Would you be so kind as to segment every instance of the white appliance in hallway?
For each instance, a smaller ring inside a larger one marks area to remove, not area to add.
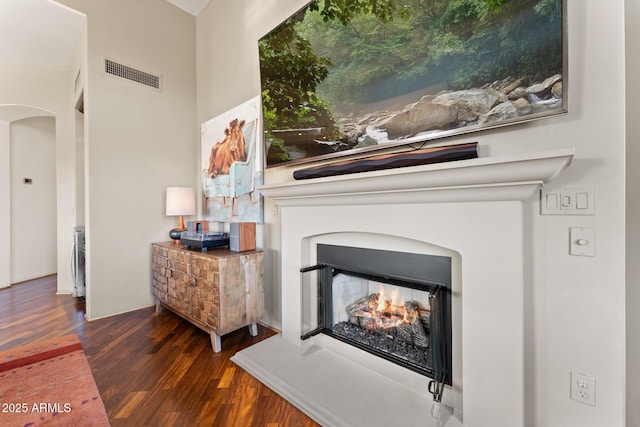
[[[72,271],[74,283],[74,293],[76,297],[84,299],[86,291],[85,278],[85,226],[78,226],[74,228],[74,232],[72,260]]]

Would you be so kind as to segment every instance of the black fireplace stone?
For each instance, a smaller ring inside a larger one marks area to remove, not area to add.
[[[431,358],[431,352],[424,348],[406,342],[401,340],[395,339],[393,330],[385,333],[375,332],[349,322],[340,322],[333,327],[334,333],[345,338],[350,341],[360,344],[370,349],[375,349],[393,357],[403,360],[421,370],[430,370],[433,365]]]

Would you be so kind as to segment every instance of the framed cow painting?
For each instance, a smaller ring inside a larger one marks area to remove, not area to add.
[[[260,97],[256,97],[202,124],[201,129],[202,151],[202,218],[210,221],[227,222],[263,222],[263,207],[262,197],[255,187],[262,183],[263,173],[262,145],[259,137],[260,127]]]

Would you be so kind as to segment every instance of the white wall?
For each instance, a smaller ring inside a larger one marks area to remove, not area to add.
[[[247,0],[229,1],[211,0],[208,6],[197,16],[196,24],[198,107],[198,123],[202,123],[260,94],[260,85],[257,40],[291,14],[306,4],[306,0],[265,0],[258,2]],[[281,322],[280,313],[281,309],[280,276],[279,265],[280,231],[279,218],[271,218],[274,208],[270,200],[265,200],[265,223],[257,226],[257,246],[264,251],[264,295],[265,307],[262,321],[279,329]],[[240,31],[237,23],[243,23]],[[233,17],[233,19],[224,19],[220,17]],[[197,164],[201,164],[200,157]]]
[[[60,0],[65,4],[87,15],[87,50],[84,89],[85,111],[85,213],[87,249],[87,318],[94,319],[153,305],[151,286],[150,248],[151,242],[168,240],[168,232],[175,224],[175,218],[165,216],[164,209],[166,186],[195,186],[197,174],[198,128],[196,124],[195,67],[195,18],[163,0]],[[162,77],[162,91],[103,73],[104,57]]]
[[[57,266],[56,215],[56,162],[55,119],[51,117],[38,117],[19,120],[11,123],[11,263],[11,283],[17,283],[56,273]],[[32,179],[32,184],[24,184],[24,178]]]
[[[640,124],[637,119],[640,115],[640,82],[637,77],[640,73],[640,59],[637,42],[640,38],[640,29],[637,24],[640,20],[640,2],[633,0],[625,0],[626,36],[626,170],[626,305],[627,323],[626,327],[627,353],[626,359],[627,391],[627,426],[631,427],[640,425],[640,384],[633,379],[640,378],[640,364],[636,363],[640,360],[640,321],[640,288],[639,284],[640,270],[640,208],[640,158]]]
[[[550,186],[555,187],[590,186],[594,188],[596,213],[592,216],[539,216],[539,201],[531,203],[532,228],[530,233],[532,262],[525,292],[527,299],[526,419],[529,426],[624,426],[625,380],[624,183],[624,65],[624,2],[585,1],[568,1],[568,67],[569,113],[565,116],[449,139],[450,143],[478,141],[484,156],[572,147],[576,149],[575,162]],[[305,0],[235,1],[213,0],[197,18],[198,86],[198,121],[203,121],[259,94],[259,75],[257,57],[257,39],[305,4]],[[265,209],[264,242],[265,256],[265,297],[267,320],[278,328],[279,262],[279,216],[268,202]],[[569,399],[569,374],[572,370],[595,376],[597,380],[596,407],[585,406]],[[568,256],[568,232],[570,227],[593,227],[596,233],[596,257],[590,258]],[[270,183],[290,180],[292,168],[286,166],[267,170],[265,180]],[[227,61],[231,51],[235,60]]]
[[[76,179],[75,197],[76,199],[76,226],[85,226],[85,191],[84,178],[85,174],[84,159],[84,115],[77,110],[74,114],[74,120],[76,131],[75,157],[76,167],[75,173]]]
[[[86,177],[85,162],[85,122],[86,120],[85,115],[78,110],[80,104],[84,104],[84,93],[87,76],[87,30],[85,21],[85,25],[80,35],[72,62],[70,66],[71,74],[74,78],[73,101],[73,124],[75,131],[75,148],[74,152],[75,170],[75,221],[74,226],[85,226],[85,181]]]
[[[11,218],[11,199],[10,180],[11,176],[10,161],[10,123],[0,119],[0,226],[5,230],[10,230]],[[11,235],[7,236],[0,241],[0,289],[11,285],[11,273],[10,269],[11,263]]]

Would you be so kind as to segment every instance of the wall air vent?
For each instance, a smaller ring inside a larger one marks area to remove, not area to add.
[[[139,83],[156,89],[160,89],[160,77],[116,62],[109,59],[105,59],[105,66],[104,70],[106,73]]]

